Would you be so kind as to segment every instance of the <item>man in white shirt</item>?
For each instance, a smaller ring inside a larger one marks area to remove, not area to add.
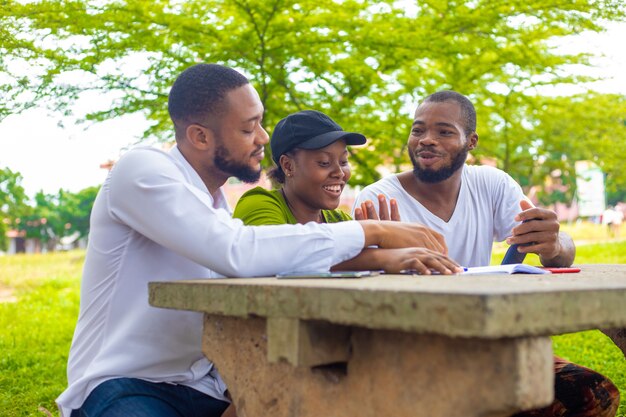
[[[620,237],[621,225],[624,219],[624,214],[623,212],[620,208],[616,207],[614,208],[613,221],[613,236],[614,238],[618,238]]]
[[[602,215],[602,224],[607,226],[608,234],[610,238],[619,238],[621,226],[624,218],[623,212],[619,208],[611,206],[608,206],[604,211]]]
[[[148,282],[155,281],[232,276],[267,276],[282,272],[327,271],[333,265],[356,256],[366,246],[377,245],[382,248],[425,247],[442,252],[447,251],[441,235],[422,226],[392,222],[356,221],[340,223],[249,227],[232,218],[221,187],[229,177],[235,176],[245,181],[257,181],[268,137],[261,124],[264,108],[256,92],[245,77],[229,68],[216,65],[200,64],[189,68],[180,75],[171,89],[168,106],[175,129],[177,145],[169,153],[149,147],[129,151],[116,164],[100,190],[92,211],[90,238],[82,278],[80,311],[68,361],[68,387],[57,400],[63,417],[99,417],[220,416],[228,405],[225,386],[213,364],[201,353],[202,313],[153,308],[148,305]],[[412,262],[410,251],[399,250]]]
[[[612,206],[609,206],[603,211],[602,216],[602,225],[603,225],[607,226],[607,230],[609,238],[610,237],[614,237],[612,236],[613,232],[613,224],[615,215],[615,211]]]
[[[543,265],[556,267],[569,266],[573,263],[575,252],[573,241],[568,235],[559,232],[559,223],[553,211],[535,207],[525,199],[521,189],[509,175],[497,169],[485,166],[470,166],[465,164],[469,151],[476,147],[478,140],[476,129],[476,114],[473,104],[464,96],[452,91],[441,91],[427,97],[416,109],[408,143],[408,151],[414,170],[385,178],[365,188],[357,197],[355,204],[355,218],[377,218],[378,205],[382,207],[382,213],[391,213],[390,218],[419,222],[443,234],[449,247],[449,256],[463,266],[489,266],[493,240],[505,240],[510,244],[519,244],[519,252],[538,254]],[[619,391],[610,380],[591,370],[555,357],[555,400],[552,405],[542,409],[520,413],[515,417],[580,416],[611,417],[615,415],[619,402]],[[389,211],[385,202],[394,200]]]
[[[489,265],[493,240],[503,241],[506,237],[507,243],[524,245],[517,248],[520,252],[538,254],[544,266],[570,266],[574,261],[575,249],[572,239],[568,235],[559,232],[559,223],[553,211],[532,206],[524,196],[520,187],[507,173],[491,167],[465,165],[468,153],[477,146],[476,114],[472,103],[462,95],[451,91],[443,91],[429,96],[417,109],[408,142],[408,151],[414,170],[387,177],[365,188],[357,197],[355,204],[357,218],[363,218],[361,205],[365,202],[363,209],[370,212],[370,219],[377,208],[379,196],[395,199],[400,218],[404,221],[420,222],[443,234],[449,247],[449,256],[464,266],[482,266]]]

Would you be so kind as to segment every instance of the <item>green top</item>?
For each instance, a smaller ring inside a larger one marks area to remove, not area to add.
[[[298,223],[288,206],[280,190],[267,190],[261,187],[256,187],[244,193],[237,203],[234,212],[233,217],[240,218],[247,225],[265,225],[294,224]],[[352,220],[351,216],[344,211],[336,209],[337,210],[321,210],[325,223],[334,223],[348,220]]]

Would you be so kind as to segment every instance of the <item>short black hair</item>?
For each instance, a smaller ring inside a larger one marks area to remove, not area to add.
[[[465,121],[465,134],[468,135],[471,133],[476,131],[476,112],[474,106],[468,98],[463,95],[451,90],[444,90],[432,94],[426,97],[422,103],[433,102],[439,103],[449,101],[454,101],[460,105]]]
[[[285,183],[286,177],[284,171],[278,166],[274,165],[267,170],[267,177],[271,182],[274,188],[278,188]]]
[[[267,176],[270,180],[274,188],[278,188],[286,182],[286,176],[280,164],[275,164],[267,170]],[[293,158],[298,151],[300,151],[300,148],[294,148],[282,154]]]
[[[179,124],[187,125],[191,123],[207,122],[213,116],[218,116],[224,111],[223,102],[226,94],[232,90],[249,83],[248,78],[231,68],[216,64],[197,64],[186,69],[176,79],[170,91],[168,99],[168,110],[175,127]]]

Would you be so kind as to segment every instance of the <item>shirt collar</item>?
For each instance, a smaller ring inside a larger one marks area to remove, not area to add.
[[[180,164],[189,180],[191,181],[193,185],[206,192],[210,194],[206,186],[198,174],[195,170],[189,163],[176,145],[169,150],[172,157]]]
[[[207,193],[211,198],[213,202],[213,206],[216,208],[223,208],[230,212],[231,210],[223,191],[223,187],[219,187],[214,196],[211,194],[199,175],[193,167],[189,163],[179,149],[177,145],[174,145],[169,151],[170,155],[179,163],[187,177],[194,186]]]

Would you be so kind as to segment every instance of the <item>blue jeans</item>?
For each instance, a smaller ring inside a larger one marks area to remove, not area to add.
[[[189,387],[164,383],[154,383],[132,378],[121,378],[106,381],[95,388],[90,394],[79,410],[73,410],[70,417],[220,417],[229,404]]]

